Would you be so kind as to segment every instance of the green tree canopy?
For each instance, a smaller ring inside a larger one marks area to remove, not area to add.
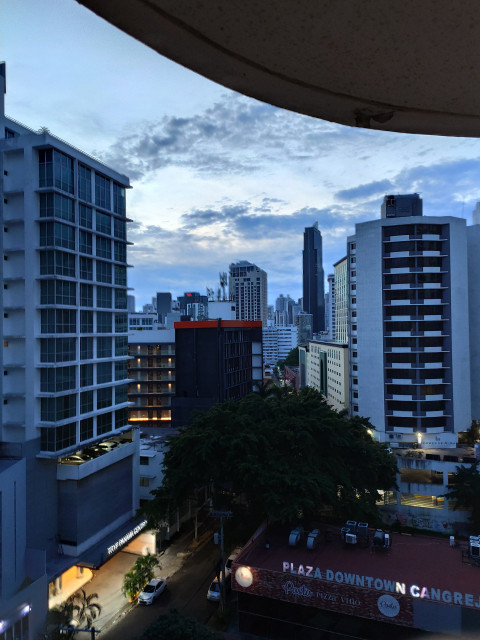
[[[170,439],[164,462],[164,485],[152,493],[156,496],[144,509],[152,525],[160,523],[171,508],[183,502],[198,488],[212,483],[216,487],[229,487],[235,494],[244,496],[250,508],[274,521],[290,522],[300,515],[313,516],[326,507],[352,517],[365,517],[376,513],[375,503],[380,489],[386,490],[395,486],[396,462],[384,445],[376,443],[367,432],[368,421],[358,417],[350,418],[331,409],[321,394],[307,387],[298,394],[291,393],[263,398],[258,394],[251,394],[240,401],[221,404],[196,417],[191,426]]]
[[[155,555],[147,554],[147,555],[139,557],[130,571],[124,575],[122,591],[130,600],[134,600],[142,589],[154,576],[154,570],[159,565],[157,557]]]
[[[480,530],[480,473],[478,469],[478,461],[469,466],[457,466],[456,471],[448,492],[444,495],[447,499],[454,502],[454,510],[459,508],[470,510],[471,513],[470,520],[472,527],[472,531],[476,536]]]

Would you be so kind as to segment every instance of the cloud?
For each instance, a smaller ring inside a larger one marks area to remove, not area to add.
[[[395,188],[390,180],[381,180],[357,186],[357,187],[346,189],[338,191],[335,195],[337,199],[349,201],[352,200],[357,200],[369,196],[381,194],[385,194]]]
[[[256,171],[271,159],[280,159],[300,162],[324,156],[341,133],[342,127],[279,109],[232,93],[225,96],[201,114],[182,118],[166,116],[156,121],[137,124],[134,131],[117,140],[104,152],[95,151],[102,161],[127,175],[133,180],[145,179],[148,175],[169,166],[186,167],[204,175],[249,174]]]

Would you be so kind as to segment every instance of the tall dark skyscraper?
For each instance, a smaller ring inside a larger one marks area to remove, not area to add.
[[[324,276],[322,252],[322,239],[317,222],[311,227],[305,228],[304,237],[303,264],[303,310],[312,315],[313,319],[312,329],[315,334],[325,330],[325,303]]]

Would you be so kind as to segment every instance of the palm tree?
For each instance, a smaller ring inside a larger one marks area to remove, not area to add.
[[[87,595],[84,589],[81,589],[71,596],[67,602],[70,601],[73,609],[75,619],[77,620],[79,625],[85,623],[88,629],[91,627],[93,622],[101,612],[102,608],[98,602],[94,602],[94,600],[98,599],[98,593],[92,593]]]

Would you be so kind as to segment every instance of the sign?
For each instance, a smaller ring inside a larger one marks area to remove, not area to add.
[[[131,539],[135,537],[142,529],[146,527],[148,521],[144,520],[131,530],[127,534],[123,536],[112,545],[107,548],[107,554],[111,555],[121,547],[128,543]]]

